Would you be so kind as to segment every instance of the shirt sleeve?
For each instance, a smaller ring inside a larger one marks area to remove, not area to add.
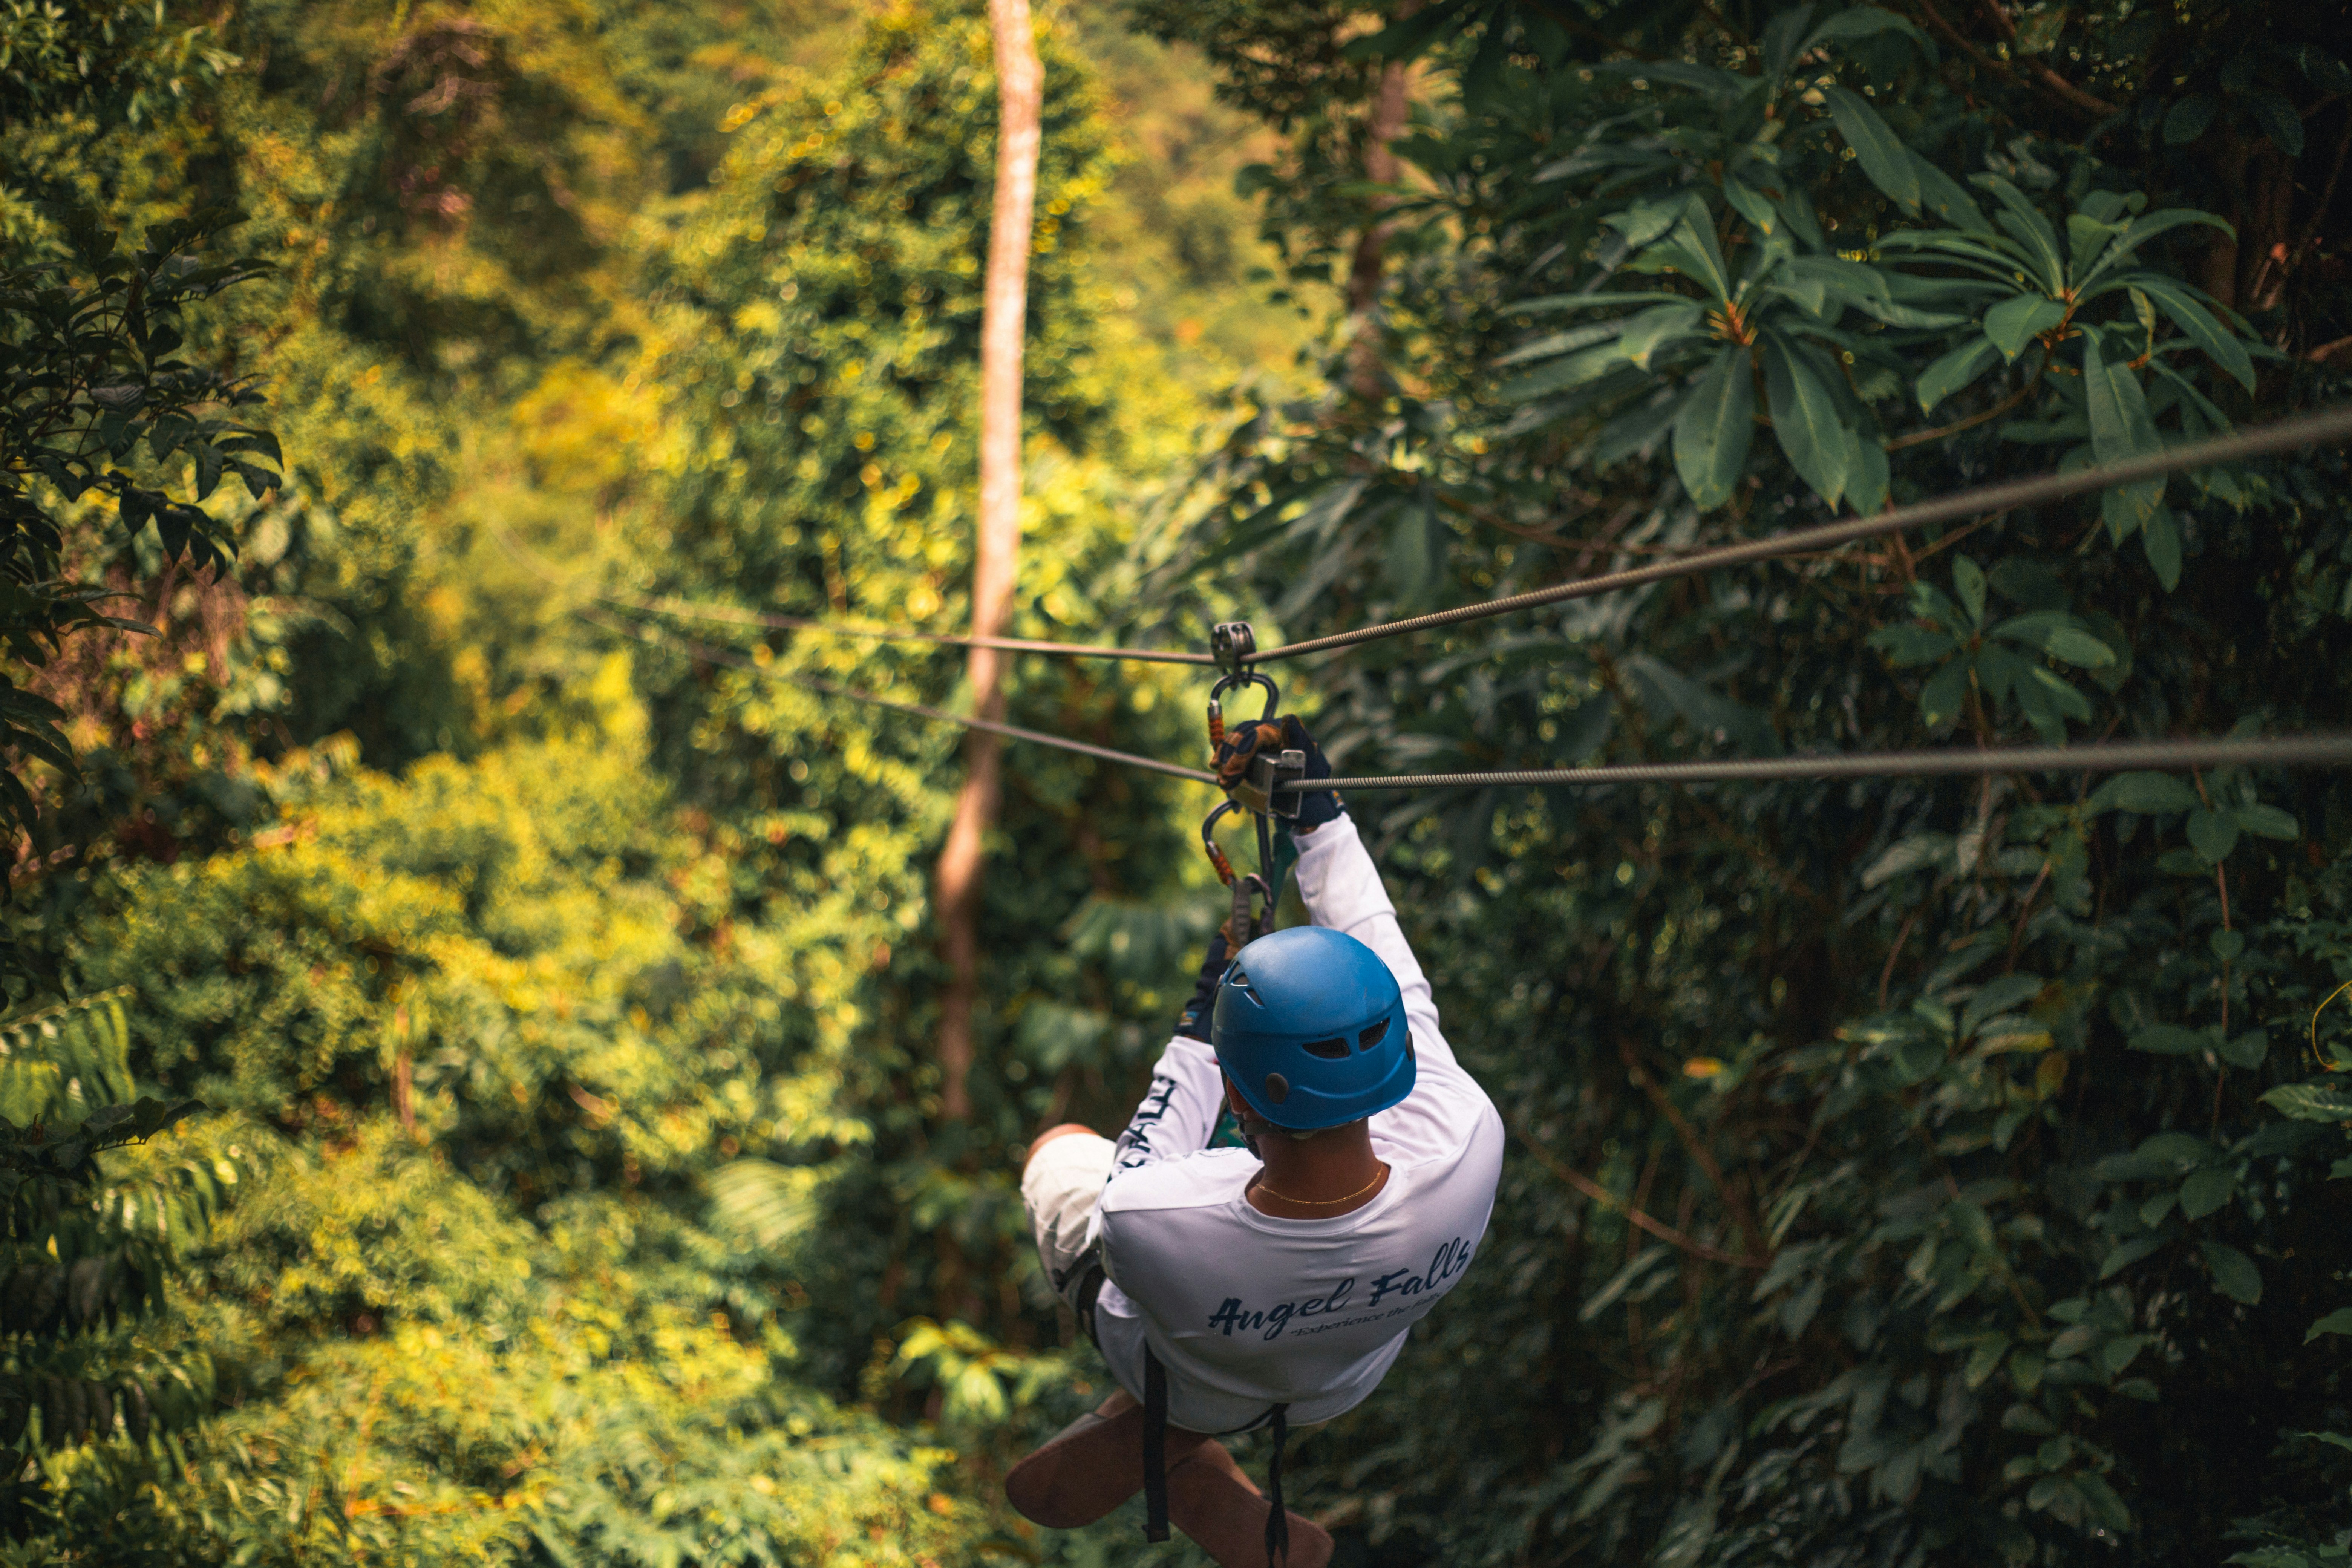
[[[1397,979],[1421,1065],[1427,1068],[1433,1056],[1451,1068],[1454,1057],[1441,1032],[1433,990],[1398,922],[1394,907],[1350,817],[1343,816],[1301,837],[1297,873],[1302,898],[1312,921],[1360,940],[1384,961]]]
[[[1343,816],[1301,838],[1297,873],[1302,898],[1314,921],[1360,940],[1386,963],[1398,981],[1416,1058],[1416,1085],[1406,1100],[1371,1118],[1371,1131],[1384,1159],[1454,1162],[1479,1149],[1499,1146],[1503,1125],[1488,1097],[1457,1059],[1442,1033],[1432,987],[1397,922],[1395,909],[1351,819]]]
[[[1208,1147],[1223,1103],[1223,1075],[1210,1044],[1180,1034],[1171,1038],[1153,1071],[1151,1085],[1115,1144],[1114,1173],[1185,1157]]]

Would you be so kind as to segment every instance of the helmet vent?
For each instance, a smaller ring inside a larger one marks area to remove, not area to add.
[[[1253,988],[1249,976],[1236,964],[1227,973],[1226,983],[1248,997],[1253,1004],[1264,1007],[1264,1003]]]
[[[1286,1100],[1290,1090],[1288,1080],[1280,1073],[1269,1073],[1265,1081],[1265,1090],[1269,1099],[1276,1104],[1281,1104]]]
[[[1345,1059],[1349,1054],[1348,1046],[1342,1038],[1326,1038],[1303,1043],[1301,1048],[1311,1055],[1324,1059],[1334,1060]]]
[[[1369,1050],[1383,1041],[1390,1028],[1390,1020],[1385,1016],[1360,1032],[1358,1037],[1359,1049]]]

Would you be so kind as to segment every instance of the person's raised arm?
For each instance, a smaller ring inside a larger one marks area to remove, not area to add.
[[[1153,1072],[1151,1086],[1117,1142],[1116,1168],[1123,1170],[1192,1154],[1209,1144],[1224,1101],[1223,1076],[1210,1042],[1211,1014],[1219,980],[1229,962],[1229,946],[1222,930],[1213,937],[1197,978],[1194,992]]]

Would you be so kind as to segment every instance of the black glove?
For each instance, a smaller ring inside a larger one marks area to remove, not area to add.
[[[1307,779],[1328,779],[1332,775],[1329,763],[1300,720],[1294,714],[1283,714],[1276,720],[1263,720],[1234,725],[1218,748],[1213,764],[1222,786],[1229,791],[1244,778],[1252,762],[1261,751],[1272,753],[1292,748],[1305,753]],[[1310,830],[1331,821],[1345,812],[1339,795],[1330,790],[1298,793],[1297,829]]]
[[[1206,1043],[1210,1043],[1213,1006],[1220,981],[1228,963],[1231,948],[1227,932],[1222,929],[1211,940],[1197,978],[1195,991],[1180,1017],[1174,1033]]]

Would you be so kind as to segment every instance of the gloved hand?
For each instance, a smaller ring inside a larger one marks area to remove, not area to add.
[[[1305,753],[1307,779],[1330,778],[1331,766],[1300,720],[1294,714],[1283,714],[1276,720],[1263,720],[1234,725],[1217,750],[1213,764],[1223,787],[1229,790],[1244,776],[1253,760],[1262,751],[1271,753],[1293,748]],[[1296,828],[1307,832],[1343,815],[1344,805],[1336,793],[1328,790],[1300,793]]]

